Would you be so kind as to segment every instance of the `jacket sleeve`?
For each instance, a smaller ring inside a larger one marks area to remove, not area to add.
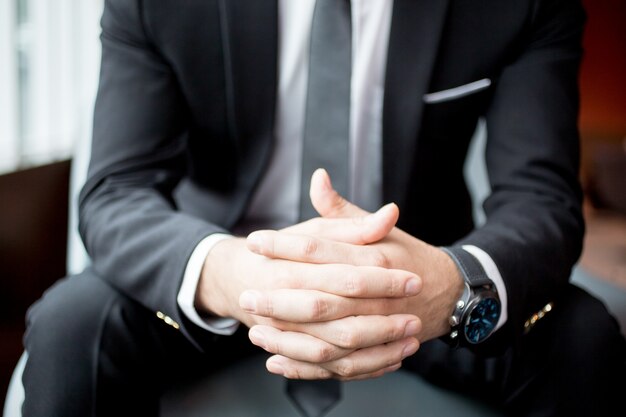
[[[139,2],[127,0],[106,0],[102,19],[102,63],[99,89],[95,107],[92,152],[87,181],[81,193],[79,206],[80,232],[96,272],[124,294],[163,317],[168,315],[192,341],[196,341],[190,332],[197,330],[180,313],[176,299],[187,261],[197,244],[208,235],[223,230],[216,226],[178,211],[171,193],[185,172],[185,158],[187,107],[180,93],[173,71],[150,43],[142,24]]]
[[[536,1],[529,34],[520,53],[503,70],[495,88],[493,99],[486,116],[487,126],[486,164],[492,192],[484,204],[487,220],[486,224],[459,241],[455,245],[475,245],[488,253],[496,264],[504,280],[508,295],[508,322],[487,344],[498,350],[512,342],[511,337],[521,341],[525,321],[549,302],[555,302],[558,309],[558,294],[567,283],[573,266],[581,253],[584,225],[581,207],[581,192],[578,179],[579,152],[578,113],[578,72],[582,53],[581,40],[585,18],[584,10],[577,1]]]

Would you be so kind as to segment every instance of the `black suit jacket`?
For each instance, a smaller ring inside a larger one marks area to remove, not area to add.
[[[521,334],[525,319],[558,295],[580,253],[583,231],[578,180],[577,83],[584,13],[578,1],[552,0],[395,0],[389,45],[383,115],[383,166],[384,200],[398,203],[401,214],[399,226],[413,235],[435,245],[475,244],[490,254],[502,274],[509,294],[509,321],[493,342],[505,345]],[[97,272],[119,289],[148,308],[171,316],[191,340],[201,346],[201,336],[180,312],[175,301],[188,258],[199,241],[209,234],[228,231],[241,217],[268,164],[273,147],[277,76],[277,0],[107,0],[102,20],[102,71],[95,113],[92,155],[88,178],[80,198],[80,231]],[[474,230],[469,195],[463,179],[463,164],[472,134],[480,117],[486,118],[488,134],[486,157],[492,193],[485,203],[487,224]],[[485,78],[494,81],[490,89],[446,102],[425,104],[423,95]]]

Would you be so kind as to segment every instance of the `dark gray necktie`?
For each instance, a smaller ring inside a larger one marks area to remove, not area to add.
[[[351,52],[351,9],[350,0],[317,0],[312,23],[311,35],[308,88],[307,93],[302,161],[302,170],[300,208],[300,221],[318,216],[309,199],[311,174],[318,168],[325,168],[331,176],[334,187],[342,195],[347,196],[349,184],[349,164],[350,90],[352,57]],[[303,380],[288,380],[286,392],[304,416],[311,417],[319,417],[326,413],[341,399],[341,383],[336,380],[307,381]]]
[[[318,216],[309,199],[310,178],[316,168],[325,168],[330,175],[335,189],[343,196],[348,196],[349,176],[350,87],[352,58],[351,53],[351,9],[349,0],[317,0],[312,24],[311,33],[309,72],[304,131],[300,207],[300,219],[304,220]]]

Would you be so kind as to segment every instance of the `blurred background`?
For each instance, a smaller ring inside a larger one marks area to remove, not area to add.
[[[12,370],[21,353],[25,310],[55,281],[69,272],[78,272],[86,261],[81,244],[75,232],[75,214],[72,209],[87,160],[93,103],[97,86],[100,53],[99,20],[104,0],[0,0],[0,410]],[[626,0],[584,0],[589,15],[584,44],[586,53],[581,74],[581,115],[582,155],[581,178],[585,192],[585,212],[588,226],[584,252],[579,265],[580,272],[601,283],[599,288],[611,297],[617,287],[626,290],[626,34],[623,27],[626,16]],[[467,171],[476,204],[476,217],[481,221],[480,202],[489,189],[479,155],[485,139],[479,130]],[[626,298],[622,303],[611,302],[621,315],[626,309]]]
[[[21,353],[25,311],[54,281],[65,275],[67,266],[68,236],[77,255],[70,258],[81,260],[81,247],[75,232],[70,234],[69,208],[71,175],[83,171],[88,158],[79,164],[74,157],[89,140],[93,104],[97,86],[100,59],[99,22],[104,0],[0,0],[0,411],[11,373]]]

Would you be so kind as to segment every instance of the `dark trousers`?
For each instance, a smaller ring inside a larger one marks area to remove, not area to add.
[[[247,330],[243,327],[232,337],[213,337],[207,352],[201,353],[178,331],[165,323],[150,311],[123,295],[88,269],[83,274],[62,280],[50,289],[28,312],[25,348],[29,355],[23,377],[25,391],[24,416],[157,416],[160,395],[171,386],[211,372],[236,360],[259,351],[247,341]],[[472,395],[501,408],[509,415],[542,416],[564,415],[573,416],[611,415],[608,410],[624,405],[619,395],[626,394],[626,343],[616,322],[601,302],[575,286],[569,286],[553,311],[536,325],[519,346],[496,358],[481,358],[464,349],[452,350],[438,340],[425,343],[417,354],[405,360],[405,367],[438,384]]]

